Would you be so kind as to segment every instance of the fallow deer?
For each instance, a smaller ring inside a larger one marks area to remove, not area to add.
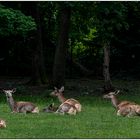
[[[76,108],[75,107],[70,105],[66,103],[62,103],[59,107],[54,106],[54,103],[51,104],[43,109],[43,112],[52,113],[59,113],[64,115],[65,114],[75,115],[76,113]]]
[[[63,86],[59,89],[58,90],[55,86],[55,90],[49,95],[58,97],[59,101],[62,103],[59,108],[60,113],[64,108],[65,111],[64,112],[68,111],[69,109],[71,114],[72,111],[72,114],[75,114],[75,112],[81,112],[81,107],[82,107],[80,103],[78,103],[80,102],[72,98],[68,99],[66,99],[63,95],[64,90],[64,86]]]
[[[6,121],[2,119],[0,119],[0,128],[6,128]]]
[[[111,101],[113,105],[116,109],[117,111],[117,115],[122,116],[129,116],[127,117],[133,116],[140,115],[140,105],[136,104],[135,102],[125,101],[120,101],[118,100],[116,95],[120,92],[119,89],[118,91],[112,92],[109,93],[103,96],[103,98],[110,99],[111,99]]]
[[[18,102],[14,101],[13,97],[12,96],[13,93],[16,92],[16,89],[12,89],[10,90],[4,90],[2,91],[6,94],[7,100],[7,101],[12,112],[13,113],[26,113],[24,114],[29,113],[39,113],[39,111],[38,107],[31,102],[20,101]]]

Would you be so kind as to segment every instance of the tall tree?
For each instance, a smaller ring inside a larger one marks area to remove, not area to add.
[[[56,49],[54,62],[53,73],[53,83],[54,85],[59,87],[60,86],[65,84],[65,65],[66,53],[68,38],[70,22],[71,8],[68,4],[63,2],[64,3],[59,3],[61,4],[60,7],[60,29],[59,33],[58,44]]]
[[[32,5],[32,15],[35,19],[37,25],[37,29],[35,33],[34,43],[33,43],[34,45],[32,49],[33,53],[32,54],[32,72],[31,83],[37,85],[35,84],[39,85],[48,83],[47,82],[47,79],[45,67],[44,60],[43,48],[42,35],[41,23],[40,16],[39,6],[39,2],[33,2]]]
[[[103,72],[105,83],[104,87],[105,91],[108,91],[109,89],[109,91],[113,89],[113,88],[112,84],[109,70],[110,62],[110,43],[107,42],[103,44],[104,48],[103,46],[104,52],[104,59],[103,68]]]
[[[105,82],[104,84],[104,88],[105,92],[113,89],[113,86],[111,81],[109,69],[110,59],[110,48],[112,39],[115,38],[115,31],[120,30],[123,28],[127,28],[128,26],[128,25],[125,20],[126,12],[126,8],[124,4],[125,3],[119,2],[97,2],[97,5],[95,11],[97,12],[96,15],[96,26],[98,37],[100,41],[103,48],[104,53],[104,57],[103,72]]]

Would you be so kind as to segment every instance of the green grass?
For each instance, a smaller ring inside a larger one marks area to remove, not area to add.
[[[3,94],[0,97],[0,117],[6,120],[7,124],[7,128],[3,129],[0,129],[0,138],[140,138],[140,118],[136,117],[130,118],[117,116],[115,110],[109,101],[103,99],[99,96],[95,96],[85,95],[83,97],[79,97],[80,102],[81,102],[83,107],[81,112],[75,116],[63,115],[47,113],[40,112],[39,114],[26,114],[28,115],[20,114],[14,114],[10,113],[10,110],[6,102],[6,98]],[[35,102],[39,107],[41,109],[52,102],[52,98],[46,98],[44,94],[37,96],[19,96],[18,99],[16,93],[16,100],[27,100]],[[139,94],[140,88],[136,88],[140,83],[140,82],[133,86],[128,82],[126,87],[128,86],[132,86],[131,93],[133,91],[134,94],[126,94],[120,95],[120,99],[135,101],[140,104],[140,96]],[[125,84],[122,80],[122,83],[120,81],[114,83],[119,86],[123,83],[125,86]],[[58,104],[58,100],[54,99],[54,103]]]

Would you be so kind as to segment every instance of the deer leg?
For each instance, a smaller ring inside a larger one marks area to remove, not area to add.
[[[11,113],[18,113],[16,111],[12,111]]]
[[[136,115],[135,114],[133,111],[132,111],[130,111],[126,116],[130,118]]]
[[[33,113],[39,113],[39,110],[37,106],[32,112]]]
[[[117,111],[117,116],[121,116],[120,110]]]
[[[22,107],[19,112],[25,114],[26,116],[27,110],[23,107]]]
[[[60,113],[58,114],[64,115],[66,113],[60,108],[54,113]]]
[[[76,115],[76,108],[75,110],[72,106],[67,113],[71,115]]]
[[[125,116],[124,117],[126,116],[129,117],[134,116],[135,112],[133,108],[130,106],[125,106],[121,108],[120,108],[117,113],[117,115],[121,116]]]

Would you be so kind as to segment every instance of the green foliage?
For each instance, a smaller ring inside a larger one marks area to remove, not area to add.
[[[85,35],[85,38],[82,39],[86,41],[91,41],[98,36],[96,36],[97,31],[96,28],[92,28],[94,29],[90,29],[89,34]]]
[[[57,2],[50,2],[52,1],[45,2],[47,1],[43,2],[44,1],[40,2],[40,8],[39,6],[40,10],[39,8],[41,15],[42,19],[41,24],[44,30],[45,34],[47,34],[47,39],[48,37],[51,41],[56,43],[58,39],[57,40],[58,35],[58,31],[57,33],[58,27],[58,11]]]
[[[71,24],[70,37],[72,40],[72,41],[76,39],[77,40],[82,41],[86,34],[90,33],[88,32],[93,28],[91,27],[95,28],[92,26],[92,22],[94,15],[93,11],[94,7],[94,3],[96,2],[91,2],[87,1],[89,2],[73,2],[71,19]]]
[[[95,37],[96,39],[96,35],[97,31],[94,27],[93,29],[90,29],[88,34],[85,34],[85,37],[84,35],[82,39],[82,36],[80,40],[84,40],[80,42],[81,41],[75,40],[75,41],[72,47],[72,52],[73,54],[77,59],[80,55],[80,57],[83,56],[83,55],[85,52],[87,56],[89,54],[87,54],[91,47],[93,47],[91,48],[95,50],[94,51],[92,55],[95,56],[96,56],[98,51],[100,48],[98,48],[94,46],[89,45],[87,42],[92,42]],[[91,55],[91,52],[90,53]]]
[[[94,71],[95,69],[95,67],[102,65],[102,59],[103,53],[101,48],[97,43],[96,45],[95,41],[97,37],[97,32],[96,28],[91,28],[88,33],[84,34],[82,34],[77,40],[76,38],[74,42],[71,47],[70,49],[69,47],[69,51],[72,52],[72,57],[73,55],[74,59],[76,59],[87,68]]]
[[[0,6],[0,36],[4,36],[15,35],[19,34],[23,36],[24,36],[30,31],[32,31],[36,29],[36,25],[33,19],[29,16],[25,16],[22,12],[18,10],[14,10],[11,8],[7,8],[1,5]]]
[[[73,55],[77,57],[79,55],[82,53],[86,50],[86,46],[84,46],[82,42],[75,42],[72,50]]]
[[[44,1],[40,1],[39,4],[39,8],[41,15],[41,21],[42,35],[44,48],[44,52],[46,68],[47,72],[49,71],[48,76],[52,70],[55,50],[55,46],[57,46],[58,39],[59,25],[59,10],[60,6],[64,4],[72,9],[69,36],[69,52],[72,52],[72,57],[91,70],[101,67],[102,69],[102,62],[103,54],[101,46],[104,41],[109,41],[111,48],[111,64],[110,71],[112,75],[118,71],[120,75],[120,73],[124,71],[130,71],[131,73],[125,75],[133,76],[136,75],[137,78],[140,69],[139,67],[140,63],[139,50],[140,43],[139,39],[140,33],[139,25],[140,17],[140,2],[136,1],[132,2],[126,2],[122,1],[118,2],[112,1],[108,2],[98,1],[88,1],[64,2]],[[5,63],[3,69],[6,69],[8,64],[13,65],[12,70],[9,67],[9,72],[16,71],[20,74],[25,72],[26,66],[30,70],[29,56],[31,56],[27,54],[31,52],[34,45],[31,40],[33,36],[29,38],[25,35],[29,32],[35,30],[36,26],[34,20],[29,16],[25,16],[21,11],[27,14],[34,14],[27,10],[26,3],[21,1],[19,4],[14,4],[14,2],[7,2],[7,6],[12,7],[20,10],[14,10],[0,5],[0,36],[4,38],[4,40],[0,40],[6,43],[5,46],[10,46],[9,57],[5,56],[9,60],[6,62],[0,61]],[[19,35],[26,36],[24,39],[16,38],[20,36]],[[5,54],[1,50],[2,58]],[[20,71],[19,67],[21,67],[23,71]],[[1,4],[5,4],[2,1]],[[134,55],[134,58],[130,57]],[[134,70],[132,74],[132,68]],[[6,49],[5,47],[2,49]],[[97,74],[95,71],[95,75]],[[30,48],[31,50],[27,49]]]
[[[95,10],[96,13],[95,14],[96,16],[95,17],[94,24],[96,27],[98,34],[99,37],[102,42],[107,41],[111,42],[112,38],[116,37],[115,35],[115,31],[123,29],[128,29],[128,23],[126,21],[126,15],[127,9],[123,2],[97,2]]]

